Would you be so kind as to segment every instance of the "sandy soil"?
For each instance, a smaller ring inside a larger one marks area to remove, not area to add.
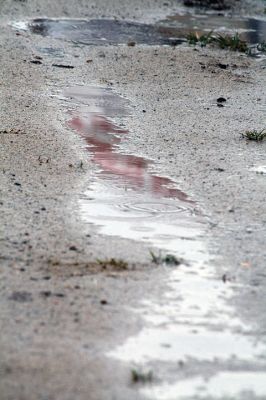
[[[77,201],[90,184],[95,168],[84,149],[82,140],[68,127],[66,110],[55,95],[64,87],[80,83],[112,86],[114,90],[129,99],[134,108],[134,115],[124,119],[130,132],[129,139],[124,145],[127,152],[144,156],[157,161],[154,168],[164,176],[169,176],[197,202],[205,218],[205,241],[211,261],[208,268],[220,284],[232,285],[232,294],[227,301],[243,324],[237,332],[265,345],[266,228],[265,177],[250,170],[253,166],[265,165],[265,143],[248,142],[240,136],[248,129],[262,129],[265,125],[266,93],[265,61],[259,62],[244,55],[207,48],[142,46],[97,47],[75,46],[71,43],[17,31],[8,24],[12,21],[38,16],[59,17],[114,17],[149,22],[162,18],[180,7],[175,1],[134,1],[134,5],[125,1],[70,2],[16,1],[0,1],[1,13],[0,37],[1,55],[0,83],[1,197],[0,340],[0,400],[67,400],[144,399],[140,386],[131,382],[132,364],[121,362],[105,355],[144,327],[145,322],[138,313],[132,312],[143,298],[159,298],[163,296],[168,270],[152,264],[147,244],[100,235],[95,227],[81,220]],[[216,371],[230,370],[231,361],[222,362],[218,359],[212,363],[196,360],[187,363],[185,372],[159,360],[153,367],[157,383],[198,375],[210,376]],[[64,48],[64,63],[74,65],[74,70],[53,68],[54,58],[39,50],[46,47]],[[127,271],[102,270],[95,260],[111,257],[126,259],[129,266]],[[265,353],[259,360],[253,359],[244,366],[240,356],[233,368],[239,370],[266,371]],[[226,107],[217,107],[216,101],[221,95],[227,99]],[[42,56],[42,65],[30,63],[37,56]],[[226,70],[220,68],[219,63],[229,64]],[[225,320],[219,329],[228,330]],[[261,10],[263,5],[257,3],[257,9]],[[249,399],[260,397],[250,394]]]

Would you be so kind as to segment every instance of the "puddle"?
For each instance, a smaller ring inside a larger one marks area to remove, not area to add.
[[[266,165],[260,165],[262,166],[257,166],[250,169],[250,171],[256,172],[258,174],[265,175],[266,173]]]
[[[266,395],[266,372],[241,371],[231,372],[220,372],[214,376],[208,379],[200,377],[180,381],[174,384],[164,384],[158,387],[142,389],[141,392],[148,398],[162,400],[185,400],[192,399],[205,400],[210,398],[219,400],[232,399],[247,399],[254,395],[259,397],[265,399]]]
[[[153,25],[122,20],[104,19],[78,20],[80,19],[35,19],[27,22],[23,21],[15,22],[11,25],[18,30],[28,30],[32,33],[70,41],[81,44],[88,45],[104,45],[109,44],[113,45],[130,43],[153,45],[175,45],[185,42],[188,33],[194,31],[200,34],[212,31],[218,33],[232,34],[237,31],[242,39],[246,40],[249,44],[255,44],[266,41],[266,18],[252,18],[210,13],[200,14],[184,13],[171,16],[164,20],[158,22]]]
[[[205,221],[194,200],[178,188],[175,182],[154,172],[156,166],[152,161],[138,155],[125,154],[126,143],[130,135],[123,123],[123,117],[130,118],[130,103],[109,89],[96,87],[74,87],[66,90],[64,94],[68,100],[68,108],[72,104],[71,117],[68,124],[82,139],[89,156],[96,168],[94,179],[88,190],[79,201],[81,215],[86,222],[97,226],[101,234],[142,241],[188,260],[189,265],[182,265],[177,268],[166,268],[157,283],[152,294],[148,295],[133,308],[127,311],[141,315],[144,328],[136,335],[128,338],[125,342],[105,355],[128,364],[132,368],[155,368],[155,372],[165,376],[165,368],[169,371],[168,378],[177,379],[176,365],[180,362],[186,365],[187,370],[195,368],[195,364],[200,364],[201,375],[217,370],[217,366],[231,365],[232,371],[219,373],[208,380],[200,377],[175,383],[149,387],[141,390],[147,398],[168,400],[175,399],[180,390],[184,399],[205,399],[208,395],[220,400],[225,392],[233,395],[246,390],[252,390],[257,382],[261,382],[260,373],[253,373],[254,379],[246,386],[242,376],[247,372],[232,370],[240,365],[243,370],[255,365],[261,367],[265,365],[266,346],[256,337],[256,327],[244,325],[228,302],[235,292],[237,285],[216,277],[209,267],[210,263],[208,252],[205,246]],[[225,383],[228,377],[236,382],[235,386]]]
[[[211,275],[207,268],[196,266],[197,270],[180,266],[165,277],[164,288],[159,295],[147,300],[143,300],[139,306],[128,311],[140,314],[144,323],[144,328],[136,335],[128,338],[125,342],[106,354],[107,356],[125,363],[136,370],[153,371],[155,378],[154,383],[140,389],[141,394],[148,399],[157,400],[202,400],[211,399],[224,400],[247,400],[246,394],[254,393],[259,396],[264,396],[266,392],[266,374],[259,371],[250,372],[246,371],[250,369],[265,370],[266,358],[266,347],[256,335],[256,326],[246,325],[239,319],[235,309],[227,301],[233,296],[236,285],[225,283]],[[165,376],[169,380],[175,383],[164,383]],[[197,375],[191,379],[185,378]],[[226,371],[217,372],[222,369]]]
[[[72,116],[69,125],[83,138],[85,146],[89,153],[91,161],[97,166],[97,171],[89,190],[81,198],[79,204],[82,216],[88,223],[92,223],[98,226],[101,234],[121,237],[146,242],[152,246],[156,246],[184,257],[189,255],[190,259],[202,258],[203,250],[200,242],[196,240],[203,232],[203,223],[195,204],[185,193],[178,189],[177,185],[167,177],[163,177],[152,172],[154,165],[152,161],[136,155],[123,154],[120,145],[126,143],[128,131],[114,123],[109,117],[129,114],[129,108],[126,100],[114,94],[111,90],[100,88],[93,88],[79,87],[66,90],[65,95],[80,103],[78,114]]]
[[[169,16],[166,20],[161,22],[163,26],[167,25],[168,28],[172,27],[174,33],[180,32],[179,33],[178,37],[186,37],[188,33],[194,31],[200,34],[212,31],[215,33],[226,34],[233,34],[237,31],[243,40],[245,40],[250,44],[255,44],[266,41],[266,18],[263,19],[234,16],[235,15],[227,15],[211,13],[199,13],[197,14],[178,14],[173,16]]]
[[[173,42],[168,33],[167,29],[163,29],[159,26],[121,20],[105,19],[93,19],[89,20],[69,19],[37,19],[27,22],[16,22],[12,25],[17,29],[28,30],[32,33],[50,37],[72,41],[76,43],[87,45],[92,45],[119,44],[128,43],[133,41],[139,44],[159,45],[172,44]]]
[[[46,47],[38,47],[37,49],[39,52],[44,54],[50,56],[58,58],[64,58],[65,54],[64,49],[60,48]]]
[[[199,268],[194,273],[188,268],[182,267],[167,276],[164,292],[159,300],[143,301],[136,312],[141,314],[147,325],[138,335],[131,337],[123,344],[112,351],[108,355],[119,360],[140,365],[161,362],[169,362],[174,363],[180,360],[186,363],[191,363],[195,360],[202,362],[213,362],[218,360],[222,362],[237,360],[248,362],[256,360],[260,362],[266,354],[266,346],[258,341],[251,326],[243,325],[242,321],[235,315],[235,310],[227,304],[227,299],[233,296],[233,287],[224,283],[207,273],[205,269]]]

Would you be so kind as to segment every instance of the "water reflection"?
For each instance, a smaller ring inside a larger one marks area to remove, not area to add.
[[[28,30],[32,33],[70,41],[85,45],[110,45],[125,44],[133,41],[137,44],[158,45],[175,45],[183,43],[190,32],[195,31],[201,34],[212,31],[217,33],[226,34],[232,34],[237,31],[243,40],[246,40],[250,44],[256,44],[260,42],[266,41],[266,22],[265,18],[257,18],[241,17],[237,15],[226,15],[219,13],[181,13],[170,16],[166,20],[159,21],[154,24],[145,24],[131,21],[106,19],[93,19],[89,20],[75,19],[34,19],[28,22],[21,21],[11,24],[17,29]]]
[[[166,34],[160,31],[156,25],[152,25],[129,21],[113,19],[93,19],[89,20],[75,19],[55,19],[37,18],[28,23],[27,29],[32,33],[44,36],[50,36],[54,38],[68,40],[78,43],[88,45],[102,45],[111,44],[113,45],[127,43],[133,41],[139,44],[147,44],[151,45],[162,44],[172,44],[171,38]]]
[[[195,392],[197,400],[215,399],[219,400],[232,399],[266,399],[266,374],[264,370],[260,371],[248,371],[240,371],[220,372],[208,379],[197,376],[191,379],[185,379],[173,384],[163,384],[163,385],[151,388],[146,388],[141,391],[143,395],[152,400],[177,400],[177,393],[179,393],[178,398],[180,400],[190,400],[195,399]]]
[[[174,183],[168,178],[151,174],[148,170],[152,162],[139,156],[120,154],[118,145],[128,131],[120,127],[110,120],[104,115],[127,114],[126,110],[120,97],[116,95],[109,90],[101,88],[89,88],[79,87],[67,90],[65,94],[73,98],[80,99],[84,104],[84,100],[90,104],[87,108],[81,108],[78,114],[72,117],[68,124],[87,142],[87,148],[92,156],[92,160],[101,168],[100,174],[104,177],[108,178],[112,175],[121,177],[123,181],[140,190],[164,197],[177,198],[182,201],[192,202],[185,193],[178,189],[173,187]]]
[[[113,236],[118,236],[129,239],[147,242],[152,245],[178,255],[192,259],[198,259],[202,257],[203,250],[201,243],[195,239],[202,233],[202,223],[201,218],[196,209],[196,204],[182,191],[177,188],[175,183],[170,179],[151,172],[153,162],[137,155],[122,154],[121,144],[126,142],[128,131],[118,121],[120,117],[129,114],[129,105],[127,101],[113,92],[109,89],[96,87],[76,87],[65,90],[65,95],[78,105],[78,109],[72,114],[69,124],[83,139],[91,159],[98,168],[89,189],[81,198],[79,204],[82,217],[88,222],[98,226],[101,234]]]

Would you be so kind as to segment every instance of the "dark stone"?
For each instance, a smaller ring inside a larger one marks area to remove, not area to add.
[[[42,291],[41,290],[40,295],[45,298],[51,297],[52,294],[51,291]]]
[[[65,297],[65,294],[61,293],[54,293],[55,298],[56,297],[60,297],[61,298]]]
[[[30,63],[38,65],[42,64],[43,63],[39,60],[31,60]]]
[[[219,63],[218,62],[217,66],[222,69],[227,69],[228,65],[227,64]]]
[[[220,97],[217,99],[217,103],[222,103],[226,102],[226,99],[224,97]]]
[[[56,64],[52,64],[53,67],[63,68],[68,69],[72,69],[75,67],[70,65]]]

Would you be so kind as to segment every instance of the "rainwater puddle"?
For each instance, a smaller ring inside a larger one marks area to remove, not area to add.
[[[29,30],[32,33],[52,37],[58,39],[62,39],[85,45],[103,45],[110,44],[112,45],[128,43],[133,41],[139,44],[158,45],[168,45],[174,42],[169,36],[167,29],[159,26],[121,20],[105,19],[93,19],[89,20],[69,19],[47,19],[37,19],[27,22],[16,22],[12,25],[17,29]]]
[[[231,371],[229,372],[220,372],[208,379],[200,377],[180,381],[174,384],[166,384],[156,387],[142,389],[142,393],[149,399],[168,400],[185,400],[192,399],[205,400],[210,398],[219,400],[232,399],[247,399],[254,395],[262,399],[266,398],[266,372],[252,372],[254,371],[236,372]],[[197,393],[196,398],[195,393]]]
[[[136,335],[128,338],[124,343],[108,353],[107,356],[128,364],[132,368],[138,371],[152,371],[155,377],[154,384],[149,384],[139,390],[147,399],[158,400],[204,400],[208,399],[225,400],[246,400],[250,398],[245,395],[253,393],[257,396],[265,396],[266,390],[265,370],[266,360],[266,347],[256,335],[256,327],[244,325],[233,306],[229,305],[228,299],[232,298],[237,286],[223,282],[210,274],[209,268],[197,267],[197,271],[190,268],[180,267],[166,276],[164,290],[160,292],[160,296],[142,302],[137,309],[129,310],[141,315],[144,321],[144,328]],[[171,383],[165,383],[162,377],[166,377]],[[256,368],[254,372],[247,370]],[[189,376],[196,376],[188,380]]]
[[[250,170],[257,173],[257,174],[266,175],[266,165],[262,165],[260,166],[252,167]]]
[[[224,15],[220,13],[200,13],[194,14],[178,14],[173,16],[169,16],[166,20],[161,22],[163,26],[167,25],[168,29],[173,28],[173,33],[179,32],[178,38],[186,37],[188,33],[195,31],[200,35],[212,31],[213,33],[226,34],[233,34],[237,31],[243,40],[245,40],[250,44],[256,44],[266,40],[266,18],[257,19],[257,18],[242,17],[234,15]]]
[[[248,387],[242,377],[250,366],[265,366],[266,346],[260,342],[256,335],[256,327],[244,325],[233,307],[227,302],[233,295],[238,285],[218,279],[209,266],[210,262],[204,238],[206,222],[197,205],[190,197],[178,188],[175,182],[154,172],[155,164],[141,156],[126,154],[124,150],[129,133],[123,125],[123,116],[130,116],[129,103],[109,89],[94,87],[74,87],[66,90],[64,94],[70,101],[75,106],[68,124],[82,139],[89,156],[96,167],[94,179],[88,190],[79,201],[81,215],[86,222],[97,226],[100,233],[111,236],[115,236],[142,241],[188,260],[188,264],[173,268],[165,267],[164,273],[157,279],[154,291],[128,311],[140,315],[143,321],[143,329],[136,335],[128,338],[125,342],[105,355],[128,364],[132,368],[151,368],[160,375],[160,369],[168,365],[169,376],[175,383],[177,378],[176,366],[180,362],[193,369],[196,363],[200,364],[201,376],[210,376],[210,370],[217,371],[217,365],[230,365],[232,371],[222,372],[207,380],[201,377],[197,377],[191,380],[184,380],[184,376],[176,383],[150,386],[141,390],[144,396],[154,399],[177,400],[176,393],[182,390],[182,398],[178,394],[178,399],[202,399],[212,395],[216,399],[222,399],[225,387],[229,394],[237,394],[243,390],[252,390],[258,381],[262,387],[262,379],[260,373],[250,373],[253,378]],[[231,380],[228,385],[224,383],[228,376]],[[235,376],[236,386],[231,383]],[[233,371],[240,366],[242,371]]]
[[[109,356],[138,365],[153,364],[160,361],[174,363],[180,361],[193,364],[193,360],[204,362],[214,362],[218,360],[222,362],[241,360],[242,362],[265,361],[266,353],[266,346],[258,341],[254,329],[250,326],[244,325],[236,315],[233,307],[229,306],[227,300],[233,296],[234,285],[223,284],[222,280],[215,279],[203,266],[194,272],[188,268],[183,267],[173,271],[167,277],[164,292],[159,300],[143,301],[138,310],[131,310],[141,314],[148,325],[137,335],[129,338],[126,342],[109,353]]]
[[[130,43],[153,45],[175,45],[183,43],[189,33],[194,31],[200,34],[212,31],[215,33],[228,34],[239,33],[242,39],[246,40],[250,44],[255,44],[266,41],[266,18],[256,18],[242,17],[235,15],[224,15],[220,13],[181,13],[169,17],[152,25],[130,21],[110,19],[93,19],[89,20],[71,19],[51,19],[41,18],[28,21],[20,21],[12,23],[13,27],[20,30],[27,30],[34,34],[66,40],[85,45],[104,45],[109,44],[113,45]]]
[[[83,138],[85,146],[89,153],[91,161],[98,167],[95,177],[89,189],[81,198],[79,204],[82,217],[89,223],[97,225],[101,234],[113,236],[121,236],[127,239],[142,241],[180,256],[197,260],[204,258],[204,250],[198,238],[204,233],[204,224],[196,205],[185,193],[178,189],[177,185],[169,178],[160,176],[152,172],[153,162],[137,155],[123,154],[120,145],[127,140],[128,131],[113,122],[110,117],[125,115],[129,112],[126,100],[114,94],[111,90],[100,88],[80,88],[69,89],[64,94],[81,103],[79,110],[69,121],[69,125]]]

